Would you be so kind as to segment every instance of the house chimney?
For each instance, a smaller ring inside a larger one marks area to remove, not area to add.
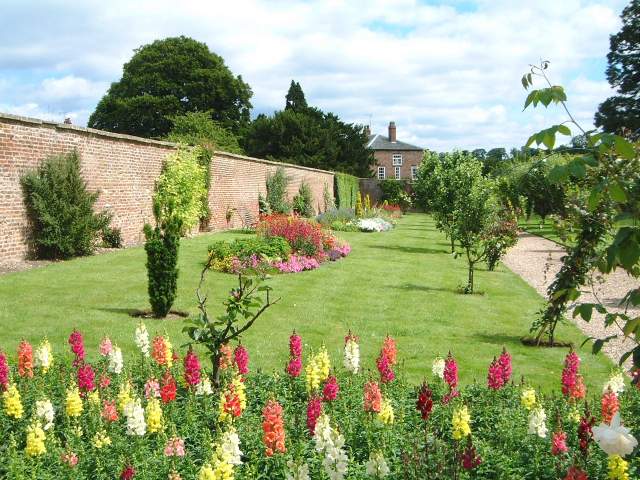
[[[388,129],[388,133],[389,141],[393,143],[397,142],[396,141],[396,126],[394,120],[389,123]]]

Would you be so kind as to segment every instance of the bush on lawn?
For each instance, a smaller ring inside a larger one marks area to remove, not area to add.
[[[74,151],[67,154],[48,158],[35,170],[24,175],[21,179],[25,202],[31,226],[31,240],[37,257],[49,259],[66,259],[71,257],[89,255],[93,253],[102,230],[109,225],[110,217],[106,212],[95,213],[93,209],[100,193],[87,191],[87,186],[80,173],[80,156]]]
[[[108,248],[122,248],[123,244],[122,242],[121,231],[119,228],[110,227],[109,225],[105,225],[102,230],[101,233],[103,245]]]
[[[636,438],[640,433],[640,390],[617,372],[601,390],[587,394],[579,369],[580,360],[574,352],[568,354],[561,374],[557,372],[559,390],[548,395],[523,382],[506,351],[489,363],[486,379],[467,386],[458,385],[459,366],[452,355],[424,367],[425,383],[416,387],[405,382],[401,366],[405,354],[389,336],[379,345],[364,345],[365,349],[380,347],[377,362],[361,362],[359,339],[349,332],[339,358],[334,347],[309,346],[295,333],[289,338],[289,361],[284,372],[265,373],[252,362],[260,356],[239,343],[220,345],[205,367],[196,349],[179,351],[165,334],[150,338],[143,324],[136,329],[137,354],[123,359],[122,352],[107,338],[86,352],[82,334],[74,330],[69,340],[75,361],[57,353],[53,365],[45,342],[35,349],[23,341],[17,363],[0,356],[2,401],[0,432],[4,440],[0,445],[0,476],[4,478],[74,479],[161,478],[238,479],[327,478],[357,480],[379,478],[400,479],[568,479],[637,478],[640,467]],[[251,307],[236,305],[243,312],[252,318]],[[216,370],[219,387],[211,380]]]

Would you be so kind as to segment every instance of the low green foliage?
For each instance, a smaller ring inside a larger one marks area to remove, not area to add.
[[[93,254],[100,233],[109,225],[110,217],[106,212],[94,213],[94,206],[99,196],[99,192],[88,192],[87,186],[80,173],[80,159],[77,151],[68,154],[47,158],[37,169],[24,175],[21,179],[31,229],[30,236],[37,258],[60,259]]]
[[[404,181],[391,179],[387,179],[379,182],[379,186],[382,191],[382,201],[386,201],[388,204],[400,206],[403,212],[407,211],[412,205],[412,200],[405,188],[406,183]]]
[[[218,150],[231,153],[242,154],[244,153],[238,142],[237,136],[232,132],[221,125],[220,123],[213,120],[211,112],[188,112],[185,114],[172,117],[173,127],[167,136],[167,141],[195,146],[203,146],[211,150]]]
[[[339,208],[355,208],[357,200],[360,196],[359,187],[359,181],[357,177],[347,174],[339,172],[335,174],[335,188],[337,203]]]
[[[260,257],[266,257],[270,259],[287,259],[291,251],[291,247],[283,237],[260,237],[242,238],[236,239],[231,242],[223,241],[215,242],[208,247],[209,255],[215,259],[222,259],[226,257],[233,256],[244,259],[253,255]]]
[[[101,234],[104,246],[111,248],[122,248],[123,244],[122,245],[121,230],[118,228],[111,227],[107,225],[103,227]]]
[[[183,234],[198,225],[199,221],[207,212],[203,204],[203,200],[207,195],[207,170],[199,161],[202,151],[200,147],[193,148],[181,148],[176,152],[169,155],[165,161],[162,173],[156,183],[156,189],[153,200],[158,221],[163,222],[175,218],[181,226],[181,233]]]

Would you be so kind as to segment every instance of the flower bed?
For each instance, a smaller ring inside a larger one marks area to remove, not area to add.
[[[546,396],[525,383],[514,383],[518,371],[506,350],[488,366],[486,381],[463,387],[457,384],[459,366],[451,354],[432,363],[432,378],[417,388],[405,384],[400,371],[401,357],[391,336],[383,340],[375,365],[361,364],[359,339],[349,332],[341,359],[332,359],[324,347],[305,352],[302,339],[294,333],[289,340],[289,361],[282,373],[254,373],[245,346],[225,346],[220,363],[223,378],[219,388],[213,388],[195,351],[177,351],[166,336],[150,337],[142,323],[134,334],[140,353],[125,360],[120,349],[105,337],[98,347],[98,362],[88,363],[81,333],[74,331],[69,338],[71,355],[55,352],[46,340],[36,348],[23,341],[15,359],[0,354],[0,389],[3,393],[0,417],[0,478],[149,479],[280,479],[451,478],[614,479],[638,478],[640,465],[636,438],[640,432],[640,391],[618,373],[588,401],[577,355],[570,351],[558,380],[559,392]]]
[[[382,232],[390,230],[393,228],[393,224],[380,217],[375,217],[373,218],[365,218],[359,219],[356,223],[360,231],[367,232]]]
[[[256,229],[257,238],[236,240],[232,242],[217,242],[209,247],[209,254],[213,259],[212,268],[219,271],[234,273],[249,269],[273,268],[283,273],[293,273],[317,268],[325,261],[335,261],[349,254],[351,246],[339,240],[317,223],[296,216],[276,215],[263,216]]]

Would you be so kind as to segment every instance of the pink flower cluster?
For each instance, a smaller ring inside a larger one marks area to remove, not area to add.
[[[256,269],[262,265],[262,259],[255,254],[253,254],[247,258],[242,260],[237,257],[233,257],[231,264],[231,269],[232,273],[238,273],[248,269]]]
[[[316,395],[310,397],[307,406],[307,425],[310,435],[314,435],[317,421],[320,416],[322,412],[322,398]]]
[[[241,375],[246,375],[249,371],[249,356],[247,351],[245,347],[240,344],[234,349],[233,353],[234,357],[233,362]]]
[[[302,352],[303,350],[301,337],[294,331],[289,339],[290,359],[288,364],[286,368],[287,373],[292,377],[298,377],[302,370]]]
[[[174,436],[168,440],[166,445],[164,449],[164,455],[167,457],[184,457],[186,452],[185,453],[185,448],[184,441],[181,437]]]
[[[574,350],[571,350],[565,358],[565,366],[562,372],[561,382],[562,384],[562,391],[565,396],[574,399],[581,399],[585,397],[586,393],[586,388],[582,377],[578,372],[580,364],[580,358]]]
[[[445,404],[449,403],[452,399],[459,396],[459,392],[456,388],[458,383],[458,367],[456,361],[450,351],[445,361],[445,365],[443,375],[444,380],[448,384],[449,388],[449,393],[443,397],[442,402]]]
[[[3,352],[0,351],[0,392],[4,391],[7,389],[9,381],[9,367],[6,356]]]
[[[395,379],[395,374],[392,368],[397,362],[397,348],[394,339],[388,335],[387,335],[383,343],[382,349],[376,362],[377,367],[380,374],[382,383],[389,383]]]
[[[509,382],[512,372],[511,356],[504,347],[503,350],[499,358],[493,360],[489,367],[487,379],[489,389],[498,390],[504,386]]]
[[[90,364],[84,364],[78,368],[77,373],[77,379],[78,387],[81,392],[85,393],[93,391],[96,387],[94,382],[95,378],[95,373],[92,368]]]
[[[201,379],[201,366],[198,358],[191,348],[190,348],[184,358],[184,376],[185,380],[188,385],[193,387],[199,384]]]
[[[297,273],[306,270],[311,270],[319,267],[320,265],[319,261],[313,257],[301,255],[291,255],[289,259],[285,261],[276,261],[271,265],[283,273]]]
[[[75,357],[73,364],[74,367],[78,367],[82,363],[84,362],[85,354],[83,338],[81,333],[75,329],[70,335],[68,341],[71,347],[72,352],[74,353]]]

